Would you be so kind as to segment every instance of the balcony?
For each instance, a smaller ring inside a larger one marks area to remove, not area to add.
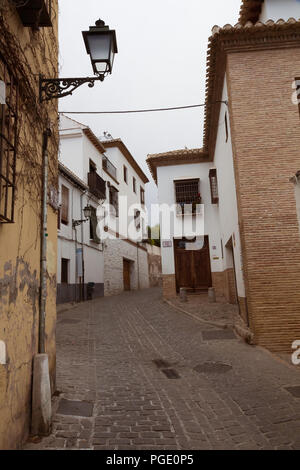
[[[195,200],[195,201],[191,203],[183,202],[177,202],[176,209],[176,215],[179,216],[191,215],[194,216],[199,215],[203,215],[203,212],[201,199],[200,197]]]
[[[103,156],[103,168],[110,176],[116,180],[117,180],[117,170],[116,168],[104,154]]]
[[[99,199],[106,199],[106,183],[95,171],[88,173],[88,180],[89,190],[93,195]]]
[[[18,13],[23,24],[23,26],[36,28],[41,27],[52,27],[51,14],[51,0],[29,0],[26,2],[20,2],[20,0],[12,0],[16,7]]]

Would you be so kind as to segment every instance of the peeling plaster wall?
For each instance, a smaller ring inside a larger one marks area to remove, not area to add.
[[[38,351],[40,259],[41,190],[38,198],[34,198],[21,177],[24,173],[24,154],[20,150],[17,154],[17,181],[15,205],[15,222],[11,224],[0,224],[0,343],[1,347],[0,358],[0,449],[19,449],[30,432],[32,380],[32,358]],[[24,28],[13,6],[4,0],[0,4],[1,13],[4,19],[5,26],[12,35],[22,59],[29,66],[23,70],[31,70],[29,79],[38,94],[38,77],[40,72],[47,76],[57,76],[57,0],[52,1],[53,15],[53,28],[42,28],[34,33],[31,28]],[[46,338],[46,351],[49,356],[49,365],[52,390],[55,390],[55,368],[56,362],[55,339],[56,317],[56,262],[57,240],[57,213],[48,204],[47,271]],[[39,105],[51,121],[53,135],[49,142],[49,162],[52,167],[52,176],[57,174],[57,153],[55,145],[57,138],[57,101],[46,104]],[[41,183],[42,131],[39,142],[34,141],[33,128],[24,126],[20,130],[20,135],[38,149],[38,162],[29,174],[31,178],[37,177],[37,188]],[[5,35],[0,31],[0,53],[5,57],[9,52],[3,45]],[[25,113],[21,98],[19,114]],[[47,122],[42,121],[39,125],[46,130]],[[3,356],[3,342],[5,346],[5,361],[1,360]]]

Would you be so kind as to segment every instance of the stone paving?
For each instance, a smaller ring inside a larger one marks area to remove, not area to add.
[[[52,435],[37,442],[28,442],[23,449],[93,449],[120,450],[147,449],[164,450],[231,449],[300,449],[300,399],[287,392],[286,387],[300,386],[300,369],[290,367],[260,348],[248,345],[242,339],[223,329],[203,324],[184,314],[162,301],[160,289],[150,289],[91,301],[58,315],[57,332],[57,392],[53,402],[54,418]],[[93,405],[92,416],[83,417],[58,413],[57,408],[62,399],[88,402]]]

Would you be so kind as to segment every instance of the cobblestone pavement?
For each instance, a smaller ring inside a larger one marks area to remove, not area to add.
[[[233,327],[235,322],[235,318],[239,317],[238,305],[228,303],[224,296],[217,296],[217,302],[210,303],[206,292],[200,294],[188,294],[186,302],[182,302],[178,296],[175,298],[170,300],[169,303],[173,305],[176,309],[182,310],[204,323],[210,323],[213,325],[222,327],[227,326]]]
[[[181,313],[162,301],[159,288],[91,301],[58,315],[57,334],[57,388],[61,393],[54,401],[54,422],[52,435],[37,443],[26,443],[24,449],[106,449],[110,450],[133,449],[179,449],[183,450],[210,449],[300,449],[300,399],[293,396],[285,387],[300,386],[300,370],[289,367],[261,348],[249,346],[227,329],[225,339],[223,330],[199,322]],[[89,417],[71,416],[55,413],[57,406],[62,399],[91,402],[93,406],[93,415]]]

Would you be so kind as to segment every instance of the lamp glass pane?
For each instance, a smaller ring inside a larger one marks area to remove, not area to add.
[[[108,64],[105,62],[98,62],[96,63],[95,64],[96,70],[101,73],[102,73],[106,72],[108,68]]]
[[[89,34],[88,33],[87,38],[89,45],[90,50],[91,58],[94,61],[100,60],[104,60],[108,61],[110,57],[111,42],[111,38],[110,34],[105,35],[103,34],[99,35]]]

